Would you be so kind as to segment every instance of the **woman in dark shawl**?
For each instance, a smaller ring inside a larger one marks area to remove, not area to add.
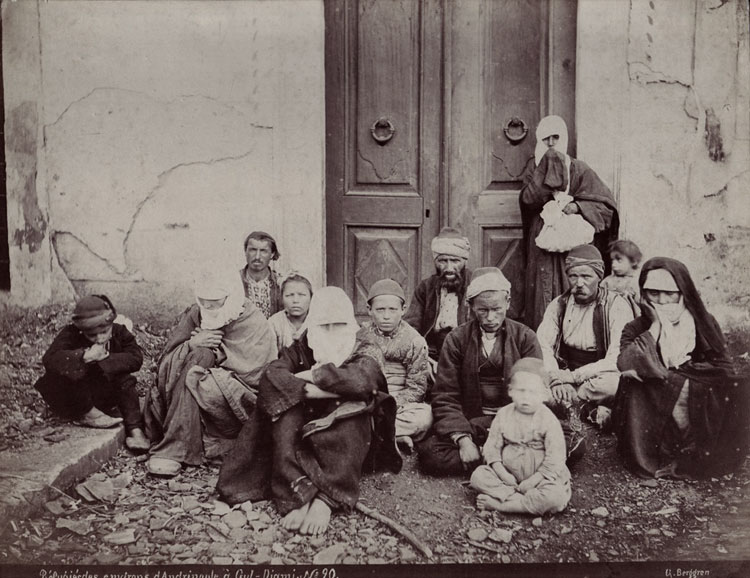
[[[387,394],[387,384],[382,371],[383,360],[380,348],[375,343],[355,342],[358,327],[350,300],[340,288],[324,287],[314,293],[307,318],[308,328],[302,336],[282,352],[280,358],[268,365],[261,379],[256,410],[241,432],[235,445],[223,462],[217,486],[220,495],[230,504],[272,498],[283,519],[282,524],[285,529],[307,534],[320,534],[326,531],[332,511],[353,508],[359,497],[359,483],[363,469],[384,467],[398,473],[402,463],[395,444],[395,400]]]
[[[656,257],[646,262],[639,277],[642,299],[642,315],[624,327],[617,367],[623,372],[617,394],[613,418],[619,451],[629,469],[642,476],[679,477],[686,475],[716,475],[730,470],[741,463],[747,448],[748,410],[747,382],[734,374],[720,327],[706,309],[685,265],[675,259]]]
[[[519,198],[523,225],[525,270],[524,307],[523,319],[526,325],[535,330],[541,321],[548,304],[568,288],[568,283],[564,268],[565,252],[550,252],[540,248],[534,243],[544,224],[540,213],[546,203],[565,193],[573,199],[563,209],[564,214],[580,214],[586,222],[593,226],[595,232],[593,242],[602,255],[607,255],[607,247],[611,241],[617,239],[619,224],[616,202],[609,188],[587,164],[567,156],[568,134],[564,120],[558,116],[548,116],[541,120],[536,132],[537,142],[535,154],[536,167],[529,180],[521,190]]]

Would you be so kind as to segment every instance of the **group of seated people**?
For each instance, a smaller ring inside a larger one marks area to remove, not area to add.
[[[144,360],[139,346],[107,297],[91,295],[78,300],[71,319],[43,357],[47,372],[35,385],[53,411],[88,427],[105,428],[124,423],[130,450],[149,452],[148,471],[155,476],[176,476],[185,465],[199,465],[211,457],[212,440],[232,440],[224,454],[217,489],[229,503],[273,498],[287,529],[315,535],[326,530],[332,510],[355,506],[362,472],[383,469],[399,472],[404,454],[416,450],[421,471],[434,475],[469,475],[479,508],[539,515],[563,510],[572,496],[570,467],[585,453],[587,429],[580,418],[602,425],[611,410],[618,446],[627,466],[640,475],[679,477],[713,470],[730,453],[732,429],[718,426],[741,393],[717,323],[707,312],[684,264],[661,256],[645,262],[636,285],[623,282],[637,270],[638,250],[633,243],[619,241],[612,246],[612,263],[629,259],[629,270],[614,265],[612,275],[604,278],[604,260],[593,245],[575,247],[564,260],[569,289],[549,303],[537,331],[507,317],[512,285],[499,269],[490,266],[468,272],[469,242],[455,230],[446,228],[431,242],[437,273],[418,284],[407,311],[404,289],[391,278],[374,282],[367,296],[370,320],[359,326],[349,297],[337,286],[314,290],[307,279],[295,272],[280,280],[268,265],[278,251],[271,235],[255,231],[246,240],[247,267],[238,275],[201,274],[195,284],[196,302],[184,313],[170,335],[157,364],[158,373],[141,413],[134,375]]]
[[[428,475],[466,475],[477,492],[477,508],[538,515],[563,511],[571,497],[571,467],[586,453],[586,437],[596,427],[613,429],[624,464],[639,476],[674,477],[721,472],[737,466],[744,455],[745,384],[735,375],[720,328],[705,307],[685,265],[673,259],[655,256],[640,267],[641,252],[633,242],[615,239],[607,244],[608,275],[599,245],[617,222],[611,194],[589,167],[559,151],[566,128],[550,116],[539,124],[537,168],[520,194],[527,244],[524,286],[524,309],[509,317],[512,282],[495,266],[469,270],[470,242],[456,229],[444,228],[431,244],[436,273],[420,282],[409,300],[398,282],[383,278],[368,288],[369,321],[359,326],[350,299],[340,287],[313,288],[309,280],[296,272],[281,278],[270,265],[280,256],[276,241],[265,232],[252,232],[245,241],[246,266],[238,273],[205,272],[195,280],[195,303],[181,316],[157,362],[157,377],[140,409],[134,374],[144,361],[140,348],[106,296],[89,295],[76,303],[71,322],[56,338],[43,358],[46,373],[35,386],[53,411],[88,427],[105,428],[124,424],[128,449],[149,453],[148,473],[168,477],[222,455],[217,491],[229,503],[272,498],[287,529],[313,535],[326,531],[332,511],[355,507],[362,472],[401,469],[404,455],[416,450],[419,467]],[[594,242],[555,252],[531,246],[544,224],[541,201],[559,203],[559,215],[579,215],[593,226]]]

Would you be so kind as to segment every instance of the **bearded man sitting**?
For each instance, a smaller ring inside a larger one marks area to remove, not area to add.
[[[276,339],[263,313],[245,296],[242,284],[235,275],[221,278],[205,276],[196,283],[196,302],[183,315],[169,338],[158,364],[158,380],[148,392],[145,411],[147,434],[154,443],[147,466],[149,473],[160,476],[174,476],[181,470],[182,464],[200,465],[204,457],[204,435],[224,439],[235,438],[253,410],[256,402],[258,383],[263,367],[277,356]]]
[[[443,342],[450,331],[470,319],[470,309],[465,301],[466,290],[471,272],[465,267],[470,254],[470,242],[458,230],[445,226],[430,244],[436,270],[435,274],[421,281],[415,290],[408,309],[403,319],[418,331],[426,340],[433,379]]]
[[[230,504],[272,498],[283,517],[282,525],[285,529],[315,535],[326,532],[332,511],[352,509],[359,498],[359,484],[363,469],[384,467],[398,473],[402,462],[395,445],[396,402],[387,392],[383,355],[376,343],[355,340],[358,328],[351,301],[340,288],[324,287],[313,294],[307,320],[308,330],[297,340],[282,351],[280,359],[269,364],[262,376],[255,415],[244,426],[236,443],[223,462],[217,488],[222,498]]]

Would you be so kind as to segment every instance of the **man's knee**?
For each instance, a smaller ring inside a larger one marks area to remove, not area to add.
[[[463,469],[457,447],[442,441],[434,434],[416,446],[420,469],[423,473],[436,476],[457,474],[463,472]]]

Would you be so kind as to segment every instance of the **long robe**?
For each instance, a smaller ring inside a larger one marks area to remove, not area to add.
[[[540,214],[545,203],[553,199],[553,192],[565,189],[562,177],[562,157],[554,156],[548,151],[530,176],[529,180],[522,189],[519,197],[523,225],[525,270],[524,305],[524,323],[533,329],[537,328],[549,303],[569,288],[564,268],[565,253],[547,252],[536,246],[535,240],[544,224]],[[593,244],[606,256],[609,243],[618,237],[619,221],[615,199],[607,186],[587,164],[579,160],[571,159],[569,177],[569,188],[568,193],[579,207],[581,216],[594,227],[595,233]]]
[[[460,474],[463,470],[457,446],[451,438],[452,434],[469,434],[477,445],[484,444],[493,416],[483,414],[483,402],[479,374],[482,357],[481,329],[477,320],[472,320],[449,332],[440,355],[432,403],[434,421],[431,435],[417,445],[420,466],[424,472],[435,475]],[[503,373],[497,377],[501,379],[500,406],[511,402],[506,389],[511,369],[515,362],[524,357],[542,358],[542,350],[534,332],[524,325],[506,318],[499,331],[490,359]]]
[[[196,303],[186,311],[171,334],[158,365],[157,381],[148,392],[145,411],[147,434],[154,444],[151,454],[193,465],[201,464],[203,457],[201,435],[205,428],[212,436],[223,438],[235,438],[253,410],[256,401],[258,381],[265,364],[276,358],[276,339],[267,321],[259,309],[246,299],[243,311],[238,318],[223,327],[222,344],[215,350],[200,348],[192,349],[188,343],[193,331],[200,327],[200,308]],[[206,370],[204,375],[188,374],[193,366],[200,366]]]
[[[395,400],[389,395],[382,369],[382,355],[376,345],[360,342],[350,357],[338,367],[329,363],[313,369],[313,380],[320,389],[340,395],[339,399],[306,400],[304,390],[305,382],[293,375],[312,368],[315,362],[305,334],[283,351],[279,359],[269,364],[261,379],[257,406],[253,417],[245,424],[234,447],[225,458],[220,473],[217,488],[223,499],[231,504],[245,501],[272,498],[281,514],[301,506],[318,496],[333,508],[351,508],[356,504],[362,471],[386,468],[398,473],[402,460],[395,449],[394,425],[396,408]]]
[[[684,298],[686,307],[693,316],[696,328],[696,344],[689,360],[676,368],[667,368],[663,363],[657,342],[649,331],[651,321],[642,315],[624,327],[617,367],[622,371],[634,370],[643,381],[627,376],[621,378],[613,414],[613,422],[618,440],[618,449],[628,468],[640,475],[653,476],[657,470],[675,461],[678,472],[698,476],[723,474],[739,466],[748,450],[750,419],[750,379],[734,373],[719,325],[705,309],[684,265],[671,259],[656,258],[647,262],[641,275],[641,288],[649,270],[663,268],[672,274]],[[687,379],[689,384],[687,400],[689,423],[693,444],[685,445],[673,416],[674,408]]]

